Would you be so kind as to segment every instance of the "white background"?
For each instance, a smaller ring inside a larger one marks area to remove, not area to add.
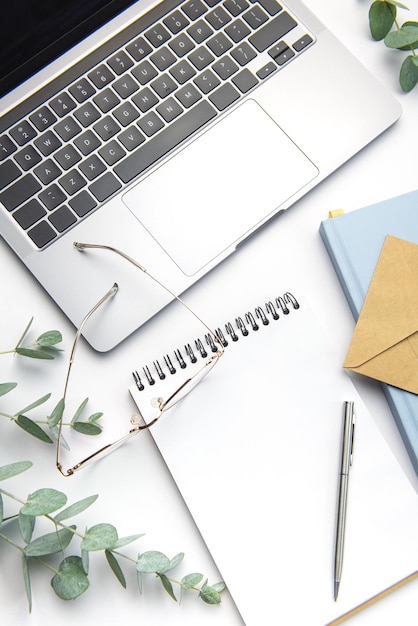
[[[318,233],[320,221],[326,218],[329,210],[341,207],[347,211],[413,190],[417,185],[416,164],[418,88],[410,94],[403,94],[398,84],[398,73],[403,55],[371,40],[368,29],[369,2],[364,0],[311,0],[309,5],[361,62],[373,72],[402,103],[403,114],[399,122],[313,191],[286,215],[272,223],[237,254],[190,291],[190,302],[200,302],[223,293],[228,275],[243,260],[253,259],[255,278],[264,249],[275,246],[297,275],[306,265],[311,275],[306,279],[306,292],[312,306],[317,312],[343,361],[355,325]],[[67,481],[55,472],[53,451],[23,434],[5,420],[0,421],[1,465],[24,459],[34,460],[34,468],[6,486],[24,499],[29,492],[47,486],[66,491],[71,502],[96,492],[100,498],[78,521],[80,527],[106,521],[115,525],[121,535],[146,532],[135,550],[161,550],[172,556],[181,550],[187,554],[178,576],[197,570],[208,576],[211,583],[219,579],[216,568],[150,437],[142,436],[101,463]],[[189,594],[178,607],[159,587],[157,581],[149,580],[142,596],[138,595],[133,573],[127,573],[128,589],[124,591],[97,558],[92,559],[92,588],[76,602],[65,604],[57,599],[49,587],[49,578],[43,572],[33,578],[33,613],[28,618],[18,556],[3,544],[1,548],[0,571],[1,616],[4,623],[86,625],[96,620],[107,626],[119,616],[123,624],[179,624],[237,626],[242,623],[230,597],[224,593],[222,606],[208,607]],[[11,348],[30,317],[35,316],[33,336],[56,327],[63,332],[65,349],[70,346],[73,328],[8,248],[0,242],[0,261],[2,289],[0,312],[0,350]],[[106,413],[128,420],[131,407],[126,394],[132,368],[140,365],[139,348],[146,335],[140,331],[110,355],[100,356],[81,348],[78,365],[78,380],[84,379],[92,397],[99,397],[99,403]],[[56,362],[41,364],[3,356],[0,361],[0,379],[19,382],[18,391],[4,398],[5,408],[16,409],[49,391],[58,399],[65,370],[65,357]],[[418,584],[416,580],[350,620],[353,625],[417,624]],[[418,480],[413,471],[385,400],[377,384],[359,379],[358,386],[363,399],[415,489],[418,490]],[[418,0],[410,0],[410,12],[400,12],[400,20],[418,19]],[[297,245],[287,250],[283,227],[299,233]],[[248,568],[248,593],[251,593],[251,579],[263,573]],[[216,306],[207,308],[213,316]]]

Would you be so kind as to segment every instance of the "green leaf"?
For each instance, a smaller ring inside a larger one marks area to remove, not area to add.
[[[29,434],[46,443],[53,443],[52,439],[50,438],[40,426],[33,421],[27,417],[23,415],[19,415],[15,421],[16,424]]]
[[[32,541],[25,547],[24,552],[28,557],[39,557],[53,554],[64,551],[68,546],[74,535],[75,526],[71,526],[70,528],[63,528],[54,532],[46,534]]]
[[[66,504],[67,500],[67,496],[63,493],[54,489],[48,488],[43,488],[29,495],[25,504],[21,509],[21,513],[25,515],[30,515],[34,516],[45,515],[57,510]]]
[[[205,603],[210,604],[217,604],[221,603],[221,598],[219,592],[212,586],[204,585],[200,591],[199,596]]]
[[[27,545],[31,541],[36,520],[34,516],[25,515],[19,512],[18,522],[20,534]]]
[[[109,550],[105,550],[106,558],[110,567],[123,588],[126,588],[126,580],[123,573],[121,568],[116,558],[113,553]]]
[[[52,429],[59,424],[60,420],[62,419],[65,407],[65,403],[64,398],[61,398],[57,404],[54,408],[50,416],[47,418],[49,427]]]
[[[81,552],[82,566],[85,573],[88,574],[89,570],[89,552],[85,550],[81,550]]]
[[[222,581],[221,581],[217,583],[213,585],[212,584],[213,589],[214,589],[220,593],[226,589],[226,586],[224,582]]]
[[[71,422],[73,424],[80,419],[82,413],[88,401],[88,398],[85,398],[76,411]]]
[[[94,436],[101,434],[102,430],[102,426],[88,422],[75,422],[71,427],[77,432],[85,435]]]
[[[414,48],[418,46],[418,25],[410,24],[408,25],[403,25],[400,30],[395,31],[388,33],[384,39],[384,44],[390,48],[401,49],[409,49]]]
[[[167,571],[175,568],[184,558],[184,553],[178,553],[176,556],[171,559],[170,560],[169,566]]]
[[[22,571],[24,582],[25,590],[28,601],[28,606],[29,612],[31,612],[32,606],[32,597],[30,579],[28,565],[28,559],[26,555],[22,553]]]
[[[0,386],[0,396],[2,396],[8,393],[14,389],[17,385],[17,383],[1,383]]]
[[[20,346],[20,345],[27,334],[32,324],[34,318],[32,317],[29,321],[22,334],[19,340],[16,345],[16,347],[15,349]]]
[[[167,556],[160,552],[156,551],[149,551],[140,555],[137,562],[136,569],[141,572],[146,573],[154,573],[166,570],[170,562]]]
[[[18,462],[0,467],[0,481],[8,479],[17,475],[23,472],[32,467],[32,462],[28,461],[24,461],[22,462]]]
[[[160,577],[163,587],[171,597],[173,600],[177,602],[177,599],[174,593],[173,587],[171,582],[168,577],[164,574],[160,574]]]
[[[33,409],[38,407],[43,404],[50,398],[51,394],[49,393],[48,393],[22,409],[17,413],[19,414],[23,414],[28,412]]]
[[[404,92],[409,92],[414,88],[418,81],[418,69],[417,60],[411,55],[406,58],[402,64],[400,74],[400,84]]]
[[[192,588],[196,586],[202,581],[203,577],[203,575],[199,573],[192,573],[183,577],[181,581],[181,585],[183,589],[187,590]]]
[[[85,592],[89,586],[89,581],[84,571],[81,558],[76,556],[70,556],[63,560],[59,567],[58,573],[51,579],[51,584],[56,594],[60,599],[67,600],[74,600]]]
[[[52,330],[44,333],[40,335],[36,341],[37,344],[41,346],[50,348],[54,346],[58,343],[62,342],[62,334],[58,331]]]
[[[110,524],[102,523],[94,526],[87,530],[85,535],[81,543],[82,550],[95,551],[115,548],[114,547],[118,540],[118,536],[116,528]]]
[[[119,549],[131,543],[144,536],[144,532],[140,534],[119,538],[114,547],[114,549]]]
[[[48,360],[53,360],[54,356],[42,350],[33,349],[29,348],[16,348],[16,353],[22,356],[25,356],[30,358]]]
[[[62,521],[79,514],[85,510],[93,504],[97,499],[99,495],[93,495],[76,502],[65,509],[58,514],[54,518],[56,522],[62,522]]]
[[[369,11],[369,24],[372,37],[377,41],[383,40],[393,26],[396,16],[397,10],[393,3],[380,0],[375,0],[372,4]]]

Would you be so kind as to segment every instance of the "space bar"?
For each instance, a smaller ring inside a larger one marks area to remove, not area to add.
[[[153,138],[133,152],[123,161],[119,163],[114,167],[114,171],[123,182],[127,183],[144,171],[151,165],[175,147],[210,120],[217,115],[216,110],[206,101],[202,101],[195,107],[170,124],[170,125]]]

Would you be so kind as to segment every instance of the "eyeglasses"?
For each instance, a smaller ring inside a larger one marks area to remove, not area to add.
[[[113,451],[138,433],[151,427],[160,419],[163,414],[174,406],[193,390],[218,362],[224,351],[222,343],[217,335],[185,302],[157,279],[135,260],[116,248],[105,245],[74,242],[74,247],[81,252],[88,249],[97,249],[107,251],[120,256],[145,274],[168,293],[176,300],[205,327],[210,339],[211,343],[216,349],[196,371],[190,376],[173,392],[167,398],[159,397],[151,399],[153,416],[146,421],[140,411],[132,416],[130,420],[131,427],[127,434],[112,443],[106,445],[68,469],[64,469],[61,462],[61,450],[63,446],[62,430],[63,426],[62,416],[58,425],[56,455],[56,467],[65,478],[72,475],[79,469]],[[75,335],[70,354],[63,395],[64,406],[66,401],[71,371],[73,366],[77,346],[86,323],[103,304],[117,293],[119,286],[115,283],[108,291],[92,308],[84,317]]]

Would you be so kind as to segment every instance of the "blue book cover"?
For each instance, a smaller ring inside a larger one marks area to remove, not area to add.
[[[374,272],[386,235],[391,235],[418,244],[418,190],[327,219],[320,224],[320,233],[341,284],[355,320],[358,318]],[[418,476],[418,395],[382,383],[383,390],[415,470]]]

